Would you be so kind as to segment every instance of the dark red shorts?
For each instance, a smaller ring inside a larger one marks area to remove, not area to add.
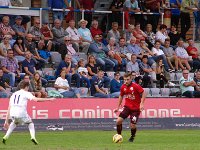
[[[130,121],[132,124],[136,124],[139,118],[140,112],[139,110],[132,110],[127,107],[124,107],[122,112],[120,113],[119,117],[124,118],[122,119],[126,119],[129,115],[130,117]]]

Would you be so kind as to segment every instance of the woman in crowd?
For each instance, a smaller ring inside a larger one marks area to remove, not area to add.
[[[19,61],[17,62],[21,62],[25,59],[24,54],[25,56],[25,51],[27,50],[24,43],[24,38],[22,37],[17,37],[13,47],[14,55],[17,60]]]
[[[88,61],[86,66],[88,71],[88,75],[92,77],[93,76],[97,75],[98,69],[99,71],[99,67],[96,63],[95,58],[93,55],[91,55],[88,57]]]
[[[170,43],[172,46],[176,46],[178,41],[179,41],[180,37],[180,35],[178,31],[177,30],[176,26],[174,24],[173,26],[172,24],[171,29],[168,35],[169,35],[170,39]]]
[[[45,92],[42,88],[42,83],[40,74],[37,72],[35,73],[34,74],[34,75],[30,82],[34,93],[35,93],[35,96],[40,98],[43,97],[41,98],[46,98],[47,96],[47,92]]]
[[[7,55],[7,50],[10,49],[11,49],[10,41],[11,37],[10,35],[5,35],[3,38],[3,40],[0,44],[0,61],[6,57]]]

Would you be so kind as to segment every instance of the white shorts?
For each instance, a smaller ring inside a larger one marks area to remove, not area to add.
[[[24,117],[19,117],[11,116],[12,122],[18,125],[20,124],[21,125],[28,124],[32,123],[32,119],[28,116],[30,115],[28,115]]]

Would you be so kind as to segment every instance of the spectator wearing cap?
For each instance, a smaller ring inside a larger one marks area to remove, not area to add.
[[[71,42],[73,45],[74,49],[78,52],[79,52],[79,50],[81,47],[83,52],[87,52],[89,47],[90,43],[86,42],[83,41],[81,36],[78,31],[75,27],[75,22],[74,20],[70,20],[69,22],[69,26],[66,30],[69,34],[70,39],[71,37]]]
[[[54,22],[54,27],[52,28],[53,38],[53,42],[59,45],[59,44],[63,44],[64,42],[64,37],[70,34],[68,32],[63,29],[65,28],[62,28],[61,24],[61,20],[57,19],[55,19]]]
[[[86,27],[86,26],[88,22],[89,21],[84,20],[80,20],[78,24],[79,24],[80,28],[79,27],[78,31],[81,36],[83,42],[88,42],[86,43],[90,44],[94,41],[93,40],[90,30],[87,28]],[[84,51],[84,53],[87,53],[87,51]]]
[[[0,61],[6,57],[7,55],[8,48],[9,49],[11,49],[11,46],[9,41],[10,41],[11,36],[9,35],[5,35],[3,38],[3,40],[0,44]]]
[[[114,79],[111,80],[110,85],[110,93],[111,93],[113,97],[118,98],[120,94],[120,89],[123,83],[121,79],[120,81],[120,73],[119,72],[115,72],[114,75]]]
[[[22,22],[23,18],[21,16],[17,16],[15,19],[15,23],[12,27],[16,34],[15,39],[17,36],[24,37],[25,37],[25,32],[26,32],[24,27],[22,26]]]
[[[165,39],[169,38],[167,32],[167,26],[163,24],[161,24],[159,29],[161,30],[157,31],[155,36],[156,40],[159,40],[160,41],[162,45],[164,45]]]
[[[9,24],[9,20],[10,20],[8,16],[4,16],[2,19],[2,23],[0,23],[0,36],[1,40],[5,35],[10,35],[12,39],[12,35],[13,37],[15,34],[15,32]]]

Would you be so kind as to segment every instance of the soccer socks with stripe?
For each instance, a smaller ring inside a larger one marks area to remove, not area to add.
[[[16,126],[16,124],[12,122],[11,124],[10,124],[5,136],[2,138],[7,139],[8,139],[11,133],[12,133]]]
[[[122,130],[122,124],[118,125],[117,126],[117,133],[120,134],[121,134]]]
[[[35,139],[35,130],[33,122],[32,124],[31,122],[28,126],[30,132],[31,138],[31,139]]]
[[[137,129],[138,128],[133,128],[135,129],[131,129],[131,136],[134,137],[135,137],[135,136]]]

